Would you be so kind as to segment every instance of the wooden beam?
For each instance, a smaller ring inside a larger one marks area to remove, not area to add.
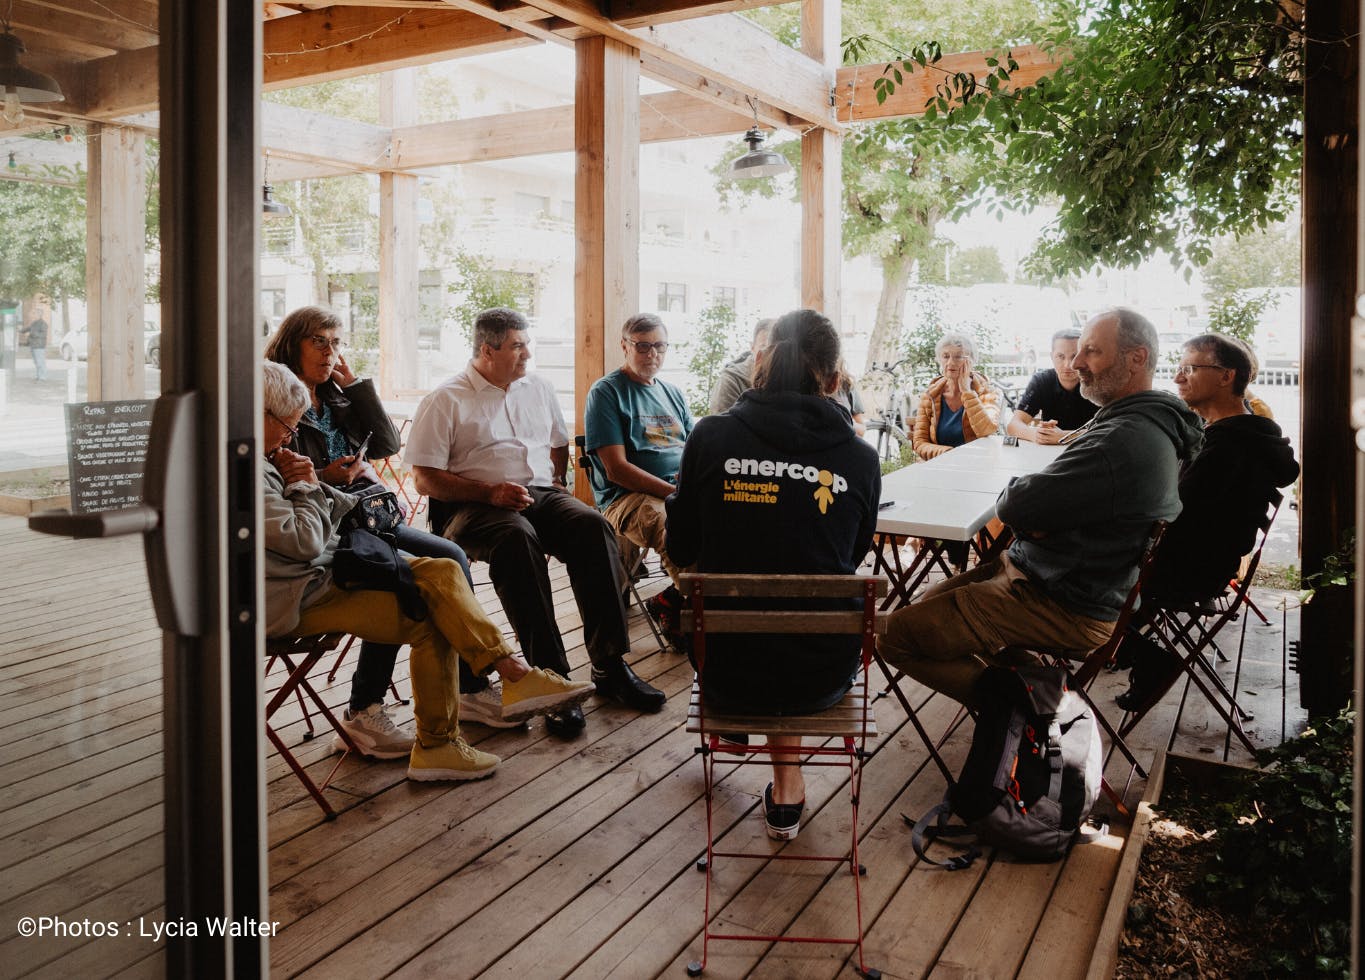
[[[676,23],[663,23],[648,27],[628,28],[608,19],[591,0],[534,0],[526,5],[562,20],[538,25],[539,30],[562,37],[605,36],[637,49],[646,75],[708,99],[722,93],[729,108],[744,104],[746,94],[805,123],[839,129],[828,100],[833,79],[832,73],[776,39],[753,23],[735,15]],[[452,4],[510,24],[511,14],[494,0],[449,0]],[[774,115],[762,120],[770,125],[801,128],[793,119]]]
[[[531,39],[491,20],[455,9],[404,11],[390,9],[349,7],[329,9],[270,21],[264,27],[264,85],[266,89],[305,82],[310,83],[418,65],[532,43]]]
[[[812,59],[784,45],[761,28],[736,14],[706,20],[664,24],[628,32],[639,41],[641,52],[685,70],[699,70],[712,85],[718,82],[787,112],[807,124],[815,124],[839,131],[830,102],[834,73]],[[537,0],[538,5],[559,0]]]
[[[418,179],[414,175],[385,173],[380,176],[379,257],[379,308],[380,360],[379,385],[382,396],[390,398],[417,388],[417,340],[419,261],[418,240]],[[417,117],[416,78],[414,69],[404,69],[382,75],[380,89],[380,122],[387,127],[411,125]]]
[[[389,152],[391,131],[387,128],[264,100],[261,104],[261,145],[275,157],[326,165],[341,164],[354,171],[374,172],[390,168]]]
[[[846,123],[880,119],[922,115],[927,101],[934,96],[936,88],[948,74],[965,71],[982,76],[988,69],[985,59],[999,55],[998,51],[976,51],[944,56],[937,64],[905,76],[903,82],[885,102],[878,105],[873,87],[874,80],[883,75],[885,63],[840,67],[837,72],[836,97],[839,119]],[[1024,45],[1010,50],[1019,67],[1013,77],[1014,87],[1025,87],[1056,70],[1061,64],[1036,45]]]
[[[605,0],[606,15],[619,24],[626,27],[646,26],[754,9],[773,5],[771,0],[670,0]]]
[[[1343,534],[1355,524],[1357,447],[1350,421],[1353,340],[1351,320],[1361,286],[1357,279],[1359,229],[1359,124],[1360,6],[1352,0],[1326,0],[1304,4],[1304,35],[1314,40],[1305,46],[1302,190],[1302,374],[1300,533],[1302,571],[1307,575],[1321,571],[1327,558],[1341,548]],[[1313,719],[1333,714],[1347,701],[1352,688],[1355,612],[1350,589],[1324,589],[1302,608],[1299,665],[1301,702]]]
[[[444,7],[440,10],[409,10],[350,8],[306,13],[268,21],[263,28],[263,87],[273,89],[377,72],[532,44],[536,39],[477,15]],[[58,73],[72,114],[91,119],[110,119],[156,108],[158,48],[151,47],[122,53],[87,63],[81,70]]]
[[[582,433],[584,407],[588,390],[606,372],[609,341],[627,317],[637,312],[639,300],[639,61],[633,47],[608,38],[594,37],[576,44],[575,134],[577,163],[575,181],[575,232],[577,243],[575,270],[575,432]],[[579,498],[591,503],[590,481],[575,480]]]
[[[479,162],[571,151],[575,148],[573,106],[559,106],[394,129],[391,165],[393,169],[406,170],[461,163]],[[658,142],[744,132],[750,124],[750,117],[714,106],[685,92],[654,93],[641,99],[639,142]]]
[[[145,136],[139,132],[109,125],[94,127],[87,145],[87,294],[89,349],[89,401],[141,398],[145,395],[143,328],[145,293],[144,265],[145,243]]]
[[[842,137],[825,129],[813,129],[802,135],[801,149],[802,157],[801,183],[802,233],[801,273],[803,306],[822,311],[833,323],[837,331],[841,328],[842,212]],[[801,26],[803,50],[811,59],[833,71],[839,58],[841,0],[803,0]]]

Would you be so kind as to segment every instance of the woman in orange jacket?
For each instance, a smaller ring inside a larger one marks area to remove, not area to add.
[[[941,372],[921,396],[915,420],[912,440],[914,452],[922,459],[932,458],[964,443],[996,433],[998,426],[998,392],[985,376],[971,370],[976,352],[972,339],[960,334],[948,333],[937,342],[935,353]]]

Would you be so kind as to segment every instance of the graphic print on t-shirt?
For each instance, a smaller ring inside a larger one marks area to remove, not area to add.
[[[661,414],[659,415],[640,415],[639,419],[643,427],[643,435],[646,442],[655,448],[663,448],[684,445],[685,435],[681,421],[673,414]]]

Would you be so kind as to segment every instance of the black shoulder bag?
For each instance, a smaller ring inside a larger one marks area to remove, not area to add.
[[[410,620],[421,621],[427,617],[428,608],[418,589],[411,567],[399,554],[393,532],[402,522],[395,495],[378,484],[367,484],[362,490],[368,491],[342,520],[340,544],[333,556],[333,580],[342,589],[387,591],[395,594],[401,610]]]

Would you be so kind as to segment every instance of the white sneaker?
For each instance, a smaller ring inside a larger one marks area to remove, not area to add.
[[[387,714],[383,703],[376,703],[359,712],[345,711],[341,723],[363,755],[380,759],[393,759],[409,756],[414,743],[414,737],[398,727]],[[333,738],[334,751],[344,751],[347,747],[342,737],[338,735]]]
[[[482,691],[471,693],[461,693],[459,700],[459,722],[464,723],[472,722],[495,728],[506,729],[519,727],[524,725],[527,715],[512,721],[504,717],[502,687],[501,683],[492,683]]]

